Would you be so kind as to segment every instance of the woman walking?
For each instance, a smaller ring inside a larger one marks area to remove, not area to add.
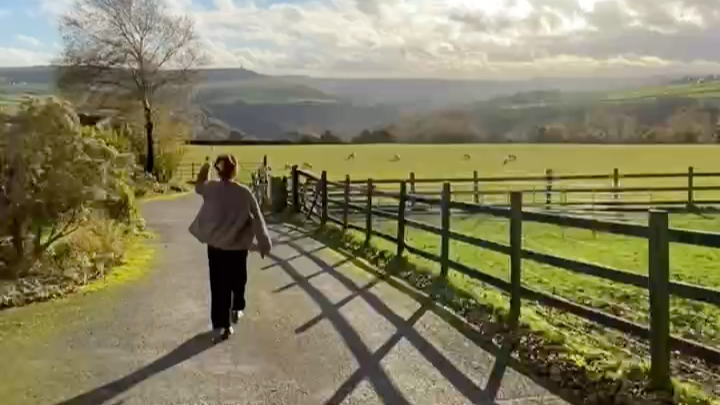
[[[223,341],[234,333],[231,323],[237,323],[245,308],[245,289],[247,281],[247,259],[249,250],[257,249],[263,257],[269,253],[272,247],[269,233],[257,201],[250,188],[233,180],[237,173],[237,161],[233,155],[220,155],[213,164],[220,180],[208,181],[210,165],[207,159],[197,176],[195,187],[196,192],[203,197],[203,204],[190,228],[190,232],[202,243],[207,245],[210,279],[211,301],[211,318],[213,329]],[[257,246],[252,242],[257,238]]]

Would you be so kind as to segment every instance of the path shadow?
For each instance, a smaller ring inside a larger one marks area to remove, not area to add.
[[[308,258],[321,268],[321,272],[330,274],[351,291],[351,295],[333,305],[331,310],[337,312],[342,307],[357,297],[361,297],[377,312],[399,329],[372,357],[371,361],[379,361],[404,337],[460,392],[475,404],[493,404],[498,393],[507,368],[511,367],[551,393],[571,404],[572,399],[563,394],[554,384],[525,371],[524,367],[512,358],[515,342],[504,341],[500,347],[493,343],[491,337],[485,336],[478,330],[470,327],[466,321],[450,310],[436,303],[432,298],[404,283],[395,279],[389,274],[376,269],[357,259],[350,252],[331,247],[336,252],[346,257],[356,266],[373,275],[375,279],[365,286],[359,286],[349,278],[314,254],[313,250],[308,250],[294,243],[287,245]],[[494,356],[495,360],[484,388],[480,388],[457,368],[412,327],[428,310],[442,319],[469,340],[488,353]],[[402,319],[387,306],[382,300],[369,290],[381,281],[414,299],[422,307],[407,320]],[[340,403],[363,380],[362,376],[353,375],[338,390],[326,405]],[[327,317],[326,309],[321,314],[297,328],[296,333],[304,332]],[[311,235],[308,231],[296,228],[289,228],[285,224],[284,229],[275,229],[276,233],[290,235],[286,230],[292,230],[292,234],[303,233]]]
[[[343,339],[346,345],[356,359],[359,367],[367,377],[383,404],[390,405],[411,405],[395,385],[378,362],[373,361],[371,352],[358,333],[350,324],[333,306],[332,302],[321,291],[316,288],[297,270],[288,262],[270,253],[269,257],[277,262],[279,267],[288,274],[301,289],[316,302],[332,325]]]
[[[204,332],[193,337],[162,357],[126,376],[68,400],[57,403],[56,405],[99,405],[104,403],[129,390],[138,384],[199,354],[215,345],[212,332]]]
[[[325,273],[331,275],[353,294],[335,305],[319,290],[315,287],[290,264],[286,262],[279,263],[279,267],[292,277],[296,285],[303,289],[320,307],[322,312],[320,319],[315,318],[296,329],[296,333],[301,333],[311,327],[322,319],[327,319],[339,333],[357,360],[359,367],[336,391],[324,405],[334,405],[342,403],[357,387],[361,382],[367,378],[384,404],[407,404],[408,402],[387,376],[380,363],[402,339],[409,341],[426,360],[447,379],[454,388],[474,404],[494,404],[493,398],[488,397],[487,393],[461,371],[435,347],[429,342],[414,328],[415,323],[435,304],[429,299],[421,303],[421,307],[408,319],[404,319],[392,310],[378,297],[369,290],[381,281],[381,276],[364,286],[358,285],[331,265],[295,243],[289,243],[288,246],[308,258]],[[378,313],[394,325],[397,330],[379,349],[372,354],[358,334],[340,312],[340,307],[356,297],[361,297]]]
[[[277,288],[271,292],[276,293],[280,293],[288,290],[298,286],[298,282],[293,282]],[[314,273],[304,276],[303,279],[308,281],[317,277],[321,276],[326,273],[326,269],[322,269]],[[350,262],[350,259],[343,259],[343,260],[332,265],[333,268],[341,266],[346,263]],[[299,257],[304,257],[303,255],[299,255]]]
[[[326,262],[298,245],[291,243],[287,245],[308,258],[317,266],[332,276],[351,292],[362,298],[379,314],[385,318],[398,329],[396,333],[379,349],[364,360],[380,367],[381,360],[403,339],[409,341],[418,351],[429,362],[461,393],[474,404],[489,404],[494,403],[479,386],[462,372],[435,347],[422,336],[414,327],[415,322],[421,318],[432,304],[431,300],[421,303],[421,308],[407,320],[401,317],[387,306],[378,296],[371,292],[369,288],[360,286]],[[341,404],[366,377],[370,377],[361,367],[344,383],[340,387],[326,403],[326,405]],[[338,304],[322,309],[325,320],[329,318],[331,313],[341,317]],[[307,324],[298,328],[297,334],[309,328]]]
[[[272,239],[273,245],[278,246],[291,242],[300,240],[305,239],[309,237],[308,235],[301,235],[293,237],[284,239]]]
[[[267,270],[278,266],[279,261],[276,261],[259,269],[262,271]],[[304,257],[304,255],[298,254],[290,257],[284,258],[282,260],[283,262],[287,262],[300,258]],[[313,254],[315,252],[317,252],[328,248],[324,246],[322,246],[312,250]]]

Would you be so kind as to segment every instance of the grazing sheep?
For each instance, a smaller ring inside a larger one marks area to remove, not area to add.
[[[471,158],[471,156],[469,154],[465,154],[464,157],[465,160],[470,160]]]
[[[510,154],[504,159],[503,164],[503,166],[511,162],[513,162],[517,159],[515,155],[511,154]]]
[[[347,158],[347,160],[354,160],[356,156],[356,153],[354,152],[350,154]]]
[[[395,154],[392,160],[395,161],[399,161],[401,159],[400,156],[401,155]]]
[[[285,169],[287,170],[291,170],[292,168],[292,167],[289,163],[285,163]]]
[[[310,163],[306,162],[303,163],[303,168],[310,169],[314,168],[313,167]]]

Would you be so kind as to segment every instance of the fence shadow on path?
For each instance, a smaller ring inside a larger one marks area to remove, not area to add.
[[[114,381],[68,400],[57,403],[56,405],[99,405],[111,400],[121,394],[129,390],[138,384],[199,354],[207,350],[215,345],[212,332],[205,332],[196,335],[162,357],[134,372]],[[115,404],[120,404],[124,401],[120,401]]]
[[[360,286],[337,270],[336,266],[326,262],[297,244],[290,243],[287,245],[309,259],[325,273],[330,275],[352,292],[350,296],[337,303],[333,303],[305,277],[287,261],[279,260],[279,266],[294,280],[295,284],[309,295],[321,308],[321,319],[327,319],[338,332],[358,362],[359,367],[335,392],[324,404],[329,405],[339,404],[349,397],[363,380],[367,378],[384,404],[410,404],[389,378],[381,365],[382,361],[400,341],[404,339],[410,342],[426,360],[448,380],[453,387],[473,404],[494,404],[493,398],[462,372],[455,367],[441,352],[423,337],[413,326],[433,305],[432,301],[426,299],[410,318],[404,319],[392,310],[378,297],[369,290],[382,281],[382,277],[377,277],[366,285]],[[379,314],[392,323],[397,330],[384,344],[373,353],[367,347],[358,334],[340,312],[340,307],[357,297],[361,297]],[[296,333],[301,333],[316,324],[320,319],[314,319],[296,329]]]
[[[358,333],[352,327],[348,320],[343,317],[338,310],[334,308],[333,302],[319,290],[312,285],[307,279],[286,260],[270,254],[270,258],[276,261],[278,266],[291,277],[296,284],[319,305],[321,310],[341,337],[357,361],[360,370],[364,372],[373,388],[384,404],[403,405],[410,405],[410,403],[391,380],[378,362],[374,360],[371,352]],[[340,402],[328,402],[328,404],[335,404]]]
[[[320,305],[322,313],[295,329],[297,334],[303,333],[324,319],[328,320],[337,328],[334,320],[341,318],[340,309],[355,298],[361,297],[378,313],[394,325],[398,329],[376,352],[368,355],[361,361],[357,359],[362,366],[343,383],[325,405],[341,404],[363,380],[372,377],[366,373],[369,367],[378,367],[383,358],[403,339],[407,341],[459,392],[474,404],[494,404],[507,368],[511,367],[551,393],[571,402],[572,398],[564,397],[553,384],[523,371],[523,367],[512,359],[512,347],[510,341],[499,348],[477,330],[469,327],[458,315],[439,305],[424,294],[355,258],[352,254],[341,249],[331,249],[347,258],[339,264],[350,262],[374,276],[373,280],[361,287],[336,268],[340,265],[329,264],[314,254],[316,249],[306,249],[292,241],[288,246],[313,262],[321,269],[318,273],[331,275],[351,292],[349,296],[333,304],[286,261],[278,265],[294,279],[294,284],[300,287]],[[415,323],[429,310],[479,347],[494,356],[495,360],[485,386],[481,388],[460,370],[414,328]],[[410,318],[404,319],[398,315],[379,297],[369,290],[382,281],[416,301],[421,306]],[[282,227],[278,226],[273,229],[278,235],[292,236],[298,233],[312,235],[306,230],[294,227],[290,228],[286,226]],[[385,404],[402,403],[387,401],[381,396]],[[294,232],[289,234],[288,228]],[[285,286],[283,291],[291,287]]]

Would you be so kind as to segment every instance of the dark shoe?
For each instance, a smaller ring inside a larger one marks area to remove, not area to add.
[[[229,339],[230,336],[234,334],[234,331],[232,327],[227,327],[229,328],[224,329],[222,333],[221,338],[223,341]]]
[[[223,336],[224,330],[223,328],[213,328],[212,333],[212,338],[215,343],[219,342],[223,340],[224,340],[222,336]]]
[[[238,323],[240,318],[244,315],[243,311],[232,311],[231,316],[231,320],[233,324],[237,324]]]

